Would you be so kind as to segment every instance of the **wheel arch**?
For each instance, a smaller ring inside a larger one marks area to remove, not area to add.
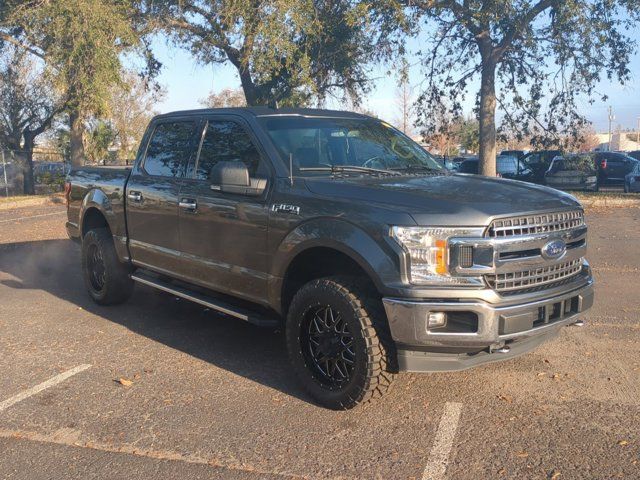
[[[386,289],[385,282],[392,278],[399,277],[399,258],[390,245],[382,245],[369,234],[357,226],[345,221],[333,219],[308,222],[299,226],[287,235],[274,255],[271,280],[269,288],[270,302],[279,313],[285,314],[295,291],[303,284],[311,280],[325,276],[345,274],[365,277],[376,291],[382,295]]]

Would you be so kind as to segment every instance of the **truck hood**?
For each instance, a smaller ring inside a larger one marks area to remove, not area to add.
[[[571,195],[546,187],[517,181],[471,175],[453,174],[442,175],[390,177],[305,178],[305,182],[309,190],[318,195],[370,204],[375,203],[385,208],[410,214],[418,225],[449,226],[486,226],[493,217],[574,208],[581,208],[579,202]]]

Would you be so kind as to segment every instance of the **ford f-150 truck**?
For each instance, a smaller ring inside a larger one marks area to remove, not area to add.
[[[138,282],[260,326],[284,328],[292,369],[314,399],[328,408],[347,409],[385,393],[397,371],[427,372],[459,370],[521,355],[556,335],[563,326],[583,323],[578,318],[593,302],[593,279],[585,257],[587,230],[581,205],[571,196],[546,187],[497,178],[449,173],[424,149],[383,121],[355,113],[308,109],[256,108],[195,110],[160,115],[152,120],[143,138],[134,164],[129,168],[83,167],[70,172],[66,186],[69,237],[81,242],[82,270],[89,294],[99,305],[126,302]]]

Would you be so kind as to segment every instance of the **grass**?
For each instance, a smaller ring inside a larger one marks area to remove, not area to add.
[[[586,208],[619,207],[640,207],[640,193],[631,193],[615,192],[601,191],[599,192],[571,192]]]
[[[25,206],[31,204],[41,204],[50,201],[53,203],[60,203],[64,201],[63,195],[60,193],[51,194],[50,192],[46,194],[34,195],[15,195],[7,197],[3,196],[0,196],[0,205],[6,205],[11,204],[12,206],[16,204],[25,204]]]

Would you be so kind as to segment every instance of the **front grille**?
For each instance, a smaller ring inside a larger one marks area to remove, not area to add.
[[[584,225],[584,219],[582,210],[522,216],[494,220],[490,226],[488,232],[488,236],[492,238],[500,238],[551,232],[557,232],[571,229]]]
[[[579,259],[550,266],[540,267],[533,269],[516,272],[491,275],[486,275],[486,279],[489,286],[498,292],[507,294],[512,293],[518,293],[543,286],[547,288],[563,281],[579,273],[582,269],[582,260]]]

